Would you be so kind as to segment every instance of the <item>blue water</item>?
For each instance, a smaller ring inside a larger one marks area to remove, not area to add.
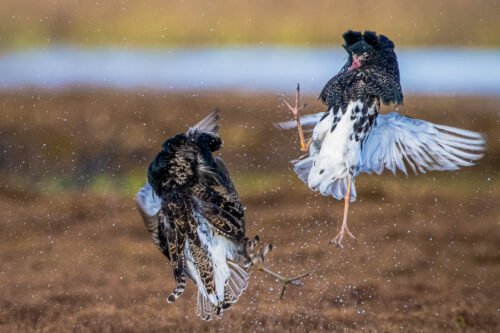
[[[133,49],[113,48],[81,49],[69,47],[56,47],[47,49],[0,54],[0,90],[35,86],[50,89],[57,89],[78,86],[93,86],[119,88],[140,88],[177,91],[189,91],[213,89],[225,89],[252,92],[289,92],[293,90],[296,82],[300,82],[304,92],[317,94],[326,82],[336,73],[346,60],[346,54],[342,49],[326,48],[250,47],[220,48],[161,49]],[[463,94],[486,95],[500,95],[500,50],[464,49],[397,49],[404,93],[459,95]]]

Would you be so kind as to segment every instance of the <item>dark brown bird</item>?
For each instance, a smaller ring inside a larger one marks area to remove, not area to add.
[[[198,288],[197,307],[197,315],[204,320],[220,318],[222,311],[236,302],[248,285],[248,268],[252,265],[282,281],[284,286],[290,283],[296,284],[302,276],[295,278],[285,278],[263,267],[264,258],[271,249],[270,243],[257,248],[258,236],[251,240],[245,237],[245,224],[244,209],[226,168],[221,158],[212,156],[214,152],[220,149],[222,141],[218,133],[218,111],[214,111],[185,133],[178,134],[167,140],[148,168],[148,182],[138,193],[136,198],[146,226],[156,244],[172,264],[176,287],[167,299],[170,304],[181,296],[186,286],[186,277],[192,280]]]

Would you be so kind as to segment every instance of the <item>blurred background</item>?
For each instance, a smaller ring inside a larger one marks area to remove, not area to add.
[[[495,1],[314,1],[124,1],[4,1],[0,2],[0,207],[0,331],[88,331],[105,332],[176,331],[421,331],[500,332],[499,282],[500,270],[500,216],[499,203],[500,137],[500,4]],[[340,226],[342,203],[311,193],[293,174],[289,161],[299,156],[296,133],[278,131],[272,123],[290,118],[279,97],[291,98],[299,81],[310,113],[325,109],[316,99],[321,89],[346,61],[341,36],[347,29],[376,31],[390,37],[397,46],[405,103],[398,111],[405,115],[485,133],[488,139],[488,153],[476,166],[453,173],[436,173],[407,177],[403,175],[360,176],[357,183],[358,201],[351,206],[350,224],[358,241],[349,241],[342,251],[327,244]],[[278,299],[279,284],[255,271],[249,287],[239,303],[225,313],[222,321],[204,323],[194,319],[195,295],[193,286],[173,305],[166,305],[166,297],[173,287],[170,266],[152,243],[136,210],[133,196],[145,180],[145,169],[165,139],[184,130],[217,106],[222,110],[223,157],[247,208],[248,235],[257,234],[276,245],[267,265],[286,274],[313,272],[301,288],[290,288],[282,301]]]

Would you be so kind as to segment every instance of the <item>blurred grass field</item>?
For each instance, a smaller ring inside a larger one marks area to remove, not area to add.
[[[498,20],[500,5],[497,1],[482,0],[474,1],[463,0],[419,1],[382,0],[378,1],[338,1],[322,0],[310,2],[296,0],[290,1],[243,1],[161,0],[129,1],[117,0],[101,1],[3,0],[0,5],[0,45],[3,49],[68,44],[93,47],[114,45],[127,46],[164,46],[179,45],[188,46],[250,44],[327,45],[338,45],[339,37],[347,28],[376,30],[389,36],[400,46],[420,46],[424,45],[470,47],[500,47],[500,27]]]
[[[351,206],[350,225],[358,240],[348,241],[343,251],[327,244],[338,230],[343,204],[310,192],[292,173],[289,160],[298,156],[296,133],[279,131],[271,123],[289,118],[276,95],[244,95],[222,92],[175,95],[153,91],[73,90],[53,92],[26,89],[0,93],[0,149],[0,209],[2,216],[0,227],[0,331],[77,332],[212,332],[216,331],[297,332],[341,331],[394,332],[498,332],[500,328],[498,295],[500,270],[499,170],[500,166],[499,99],[464,97],[408,97],[399,112],[415,117],[483,132],[488,136],[488,152],[477,166],[453,173],[434,173],[407,177],[402,175],[360,176],[357,181],[358,201]],[[172,305],[166,304],[166,297],[173,287],[172,274],[165,258],[153,245],[136,210],[133,195],[144,180],[146,166],[167,137],[184,130],[216,106],[222,109],[221,131],[225,142],[221,153],[247,208],[248,235],[258,234],[275,245],[268,266],[289,274],[312,271],[301,288],[290,287],[281,302],[278,298],[279,284],[258,272],[252,273],[249,287],[239,303],[224,313],[224,320],[205,323],[194,318],[195,288],[191,283],[185,295]],[[314,96],[306,96],[309,113],[323,109]]]

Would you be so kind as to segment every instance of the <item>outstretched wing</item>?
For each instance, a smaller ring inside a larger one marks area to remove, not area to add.
[[[311,114],[303,116],[300,117],[300,122],[303,128],[304,127],[308,127],[315,126],[321,119],[325,114],[325,112],[318,112],[320,113]],[[297,127],[297,122],[294,120],[284,122],[276,123],[276,126],[282,129],[292,129]]]
[[[187,135],[191,134],[192,132],[199,131],[203,132],[216,134],[219,132],[219,128],[218,121],[220,117],[219,114],[219,109],[217,108],[209,114],[188,130]]]
[[[161,214],[161,200],[154,192],[152,186],[147,182],[139,191],[136,195],[136,200],[140,214],[143,217],[144,223],[153,241],[160,249],[169,260],[175,259],[177,258],[172,258],[172,254],[177,254],[172,250],[176,250],[177,242],[177,234],[171,230],[170,225],[166,219],[166,216]]]
[[[200,207],[203,215],[214,228],[226,236],[235,239],[242,239],[245,235],[244,208],[241,202],[224,164],[221,158],[216,157],[211,171],[204,170],[200,175],[202,179],[199,184],[194,187],[194,196]]]
[[[410,118],[393,112],[385,115],[379,115],[362,148],[360,172],[382,174],[384,167],[394,173],[399,169],[407,174],[405,163],[416,173],[436,170],[440,171],[455,170],[462,166],[472,166],[474,161],[480,159],[484,154],[486,143],[485,138],[479,133],[447,126],[433,124],[426,121]]]

